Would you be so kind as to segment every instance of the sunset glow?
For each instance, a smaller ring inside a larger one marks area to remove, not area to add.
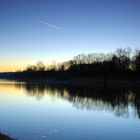
[[[28,64],[30,65],[34,64],[38,61],[41,61],[45,64],[54,60],[58,62],[67,61],[71,59],[76,55],[82,53],[111,52],[118,48],[124,48],[129,46],[134,49],[139,48],[140,42],[140,32],[139,28],[140,22],[140,15],[139,17],[140,9],[140,0],[118,0],[114,1],[110,0],[105,1],[101,0],[87,0],[89,1],[72,0],[68,1],[64,0],[57,1],[47,0],[41,0],[35,1],[25,0],[21,1],[17,0],[9,1],[2,0],[0,3],[0,15],[1,19],[0,26],[0,72],[15,71],[20,69],[24,69]]]

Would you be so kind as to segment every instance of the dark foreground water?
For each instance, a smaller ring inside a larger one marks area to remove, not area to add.
[[[5,133],[20,140],[140,140],[140,90],[124,89],[105,90],[99,89],[86,88],[74,87],[52,86],[33,84],[20,83],[16,82],[0,81],[0,132]]]

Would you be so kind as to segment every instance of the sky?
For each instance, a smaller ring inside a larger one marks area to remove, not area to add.
[[[140,0],[0,0],[0,72],[13,71],[23,69],[28,65],[34,64],[38,61],[42,61],[44,64],[48,64],[55,60],[59,62],[67,61],[71,59],[76,55],[82,53],[93,53],[104,52],[102,53],[112,52],[116,49],[121,47],[122,48],[128,47],[135,48],[140,48]]]

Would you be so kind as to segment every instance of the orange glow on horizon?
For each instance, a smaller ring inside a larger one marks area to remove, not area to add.
[[[0,72],[15,72],[20,70],[24,70],[28,65],[32,65],[36,64],[36,61],[21,61],[15,60],[17,61],[13,61],[9,62],[5,61],[0,62]]]
[[[16,64],[12,65],[13,64],[9,65],[2,65],[0,68],[0,72],[17,72],[15,71],[26,69],[24,68],[28,65],[14,65]]]
[[[10,67],[12,66],[2,66],[4,67],[0,67],[0,72],[15,72],[19,70],[22,70],[26,67],[22,66],[21,67],[17,66],[16,67],[14,66]]]
[[[11,62],[10,63],[6,61],[0,62],[0,72],[15,72],[21,70],[21,71],[25,69],[28,65],[36,65],[38,61],[34,60],[25,62],[26,61],[18,61],[18,59],[15,63],[15,61]],[[48,62],[42,61],[43,63],[46,67],[52,64],[56,64],[65,62],[67,60],[61,59],[58,61],[50,60],[46,61]],[[69,58],[67,61],[70,60]]]
[[[10,68],[6,67],[5,69],[5,67],[1,67],[0,70],[0,72],[14,72],[18,69]]]

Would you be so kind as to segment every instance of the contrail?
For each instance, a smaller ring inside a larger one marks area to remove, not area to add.
[[[40,23],[46,25],[50,27],[58,30],[62,30],[62,28],[58,26],[51,24],[47,22],[41,21],[37,21]]]

